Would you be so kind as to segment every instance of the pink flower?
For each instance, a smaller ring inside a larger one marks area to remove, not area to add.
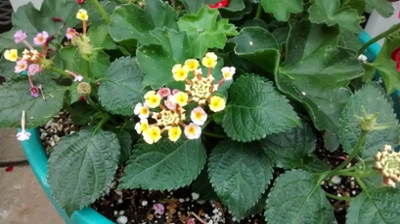
[[[173,89],[175,90],[172,90],[172,95],[174,95],[179,92],[181,91],[177,89]]]
[[[71,28],[67,28],[66,33],[66,37],[69,41],[70,40],[75,36],[78,34],[75,29]]]
[[[201,132],[202,131],[201,127],[198,126],[193,123],[191,123],[185,127],[184,132],[187,138],[191,140],[200,138]]]
[[[20,60],[16,62],[16,65],[14,71],[15,73],[19,73],[27,69],[28,65],[26,61],[24,60]]]
[[[208,117],[206,112],[201,107],[197,107],[193,109],[191,113],[191,119],[193,123],[200,126],[204,124]]]
[[[74,78],[74,82],[79,82],[83,80],[83,76],[81,75],[76,75]]]
[[[42,71],[41,67],[37,64],[30,64],[28,67],[28,75],[32,76],[36,74],[36,73],[40,73]]]
[[[19,43],[25,40],[27,37],[26,33],[21,30],[18,30],[14,35],[14,41],[15,43]]]
[[[41,32],[43,33],[38,33],[34,39],[34,44],[37,45],[44,45],[42,44],[46,43],[46,41],[48,37],[48,33],[45,31]]]
[[[165,211],[165,208],[163,204],[159,203],[153,205],[153,209],[155,210],[155,214],[163,215]]]
[[[37,87],[36,86],[32,86],[30,89],[31,95],[32,97],[37,98],[39,95],[39,91]]]
[[[162,97],[169,97],[167,96],[171,95],[171,90],[168,88],[164,87],[160,89],[159,89],[157,93]]]
[[[171,95],[169,96],[168,97],[166,101],[165,99],[165,103],[164,101],[166,107],[170,110],[175,110],[176,108],[176,103],[177,105],[175,98]]]

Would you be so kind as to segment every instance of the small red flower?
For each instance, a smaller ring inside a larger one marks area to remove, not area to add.
[[[9,166],[4,170],[7,172],[12,172],[13,170],[13,166]]]
[[[84,4],[84,0],[77,0],[77,3],[80,4]]]
[[[215,5],[209,4],[210,9],[211,8],[219,8],[226,7],[229,2],[229,0],[223,0],[221,1],[214,4]]]
[[[397,48],[392,52],[391,57],[396,63],[396,69],[399,73],[400,71],[400,47],[398,48]]]

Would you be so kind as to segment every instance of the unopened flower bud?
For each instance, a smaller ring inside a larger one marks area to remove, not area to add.
[[[80,82],[77,87],[77,92],[82,95],[89,95],[91,92],[91,87],[89,83],[85,82]]]
[[[370,132],[374,130],[376,123],[377,118],[379,114],[379,112],[378,112],[374,114],[367,114],[367,113],[364,107],[363,109],[362,107],[364,116],[360,118],[360,125],[362,130],[368,132]]]
[[[51,68],[53,65],[53,61],[50,59],[42,58],[40,62],[40,67],[43,69],[47,69],[47,70]]]

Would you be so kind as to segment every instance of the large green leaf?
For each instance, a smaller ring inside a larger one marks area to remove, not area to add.
[[[119,114],[129,116],[133,114],[133,109],[137,103],[142,102],[142,98],[144,93],[142,86],[142,83],[144,75],[139,67],[135,58],[126,57],[115,60],[107,71],[104,78],[102,78],[98,93],[101,104],[110,112],[114,114]]]
[[[302,104],[308,111],[309,115],[317,129],[322,130],[327,129],[332,133],[336,134],[339,128],[339,117],[346,104],[351,93],[347,86],[350,80],[361,76],[362,68],[360,63],[356,58],[352,51],[340,47],[336,47],[338,40],[338,34],[335,28],[329,28],[323,25],[319,25],[313,24],[308,21],[303,21],[298,23],[292,23],[290,33],[286,47],[287,51],[287,57],[284,63],[280,66],[279,71],[275,74],[276,86],[283,92]]]
[[[283,174],[277,178],[267,200],[265,214],[266,220],[269,224],[296,223],[331,223],[335,220],[332,207],[325,195],[324,191],[320,186],[320,181],[311,174],[302,170],[294,170]]]
[[[108,28],[108,26],[106,25],[100,25],[102,26],[95,27],[91,27],[88,31],[87,36],[89,37],[91,45],[96,48],[101,48],[106,49],[108,50],[117,48],[115,43],[109,35]]]
[[[120,143],[121,149],[120,157],[119,159],[120,163],[123,163],[128,160],[128,159],[132,152],[133,148],[133,140],[131,135],[127,130],[120,128],[117,132],[117,137]]]
[[[265,152],[272,157],[276,161],[278,166],[286,169],[299,168],[303,168],[305,164],[305,160],[315,149],[316,142],[316,138],[314,132],[311,127],[307,123],[303,123],[301,127],[297,127],[290,130],[286,132],[277,134],[270,135],[260,141]]]
[[[346,219],[346,223],[349,224],[361,223],[366,224],[395,224],[399,222],[400,210],[400,189],[385,187],[374,190],[365,190],[355,198],[351,200],[350,206],[347,212]]]
[[[214,5],[216,3],[220,1],[221,0],[182,0],[180,1],[184,4],[185,8],[189,13],[194,14],[198,12],[205,4],[210,4]]]
[[[159,45],[142,46],[137,51],[137,56],[138,64],[146,75],[144,78],[144,85],[150,85],[153,89],[157,89],[174,81],[172,74],[172,67],[176,64],[184,64],[186,59],[192,58],[191,44],[187,35],[187,32],[181,31],[177,31],[167,28],[161,29],[157,29],[151,32],[154,38],[158,39]]]
[[[279,62],[280,57],[279,48],[280,48],[278,43],[272,34],[266,30],[260,27],[246,27],[241,30],[240,35],[231,39],[231,42],[235,43],[236,45],[234,49],[236,54],[260,66],[266,70],[273,73],[277,69]]]
[[[359,25],[360,21],[360,17],[358,14],[357,10],[353,9],[349,7],[340,7],[340,0],[315,0],[313,5],[309,9],[310,17],[310,21],[314,23],[324,23],[330,26],[337,24],[342,32],[347,32],[358,33],[361,31],[361,27]]]
[[[181,139],[174,143],[167,138],[162,138],[160,141],[152,145],[142,142],[136,144],[125,169],[125,172],[122,177],[119,186],[120,189],[129,188],[129,189],[136,188],[160,190],[170,190],[189,185],[200,173],[206,162],[206,151],[200,140],[193,140]]]
[[[199,58],[203,56],[206,53],[207,49],[216,48],[223,49],[227,40],[227,36],[234,36],[238,34],[233,24],[228,24],[229,20],[227,19],[220,19],[217,21],[219,14],[218,10],[214,9],[211,9],[207,6],[203,6],[197,14],[187,14],[180,18],[178,22],[179,29],[182,31],[187,31],[189,37],[192,41],[192,50],[194,57]]]
[[[365,144],[362,147],[360,151],[360,157],[367,158],[375,155],[378,150],[383,148],[385,144],[389,144],[393,146],[397,145],[399,141],[399,130],[398,121],[394,113],[391,99],[387,96],[382,88],[377,84],[367,84],[360,90],[355,93],[350,99],[340,119],[340,129],[339,136],[344,150],[350,154],[355,146],[361,133],[360,120],[356,117],[363,117],[363,107],[368,114],[374,114],[378,112],[379,114],[376,121],[376,125],[384,125],[387,127],[382,130],[375,130],[369,133],[368,133]]]
[[[273,14],[276,19],[280,21],[286,21],[290,18],[290,13],[299,13],[303,11],[303,1],[301,0],[260,0],[261,3],[265,11]]]
[[[250,209],[260,198],[268,186],[272,177],[273,170],[271,159],[267,156],[259,145],[255,144],[243,144],[229,140],[221,142],[212,152],[209,159],[208,168],[211,183],[220,199],[229,209],[235,217],[239,220],[245,215],[246,211]]]
[[[90,57],[88,66],[90,71],[93,76],[93,77],[98,78],[105,77],[105,74],[111,64],[110,60],[110,56],[108,54],[101,50],[100,50],[93,52],[93,53]]]
[[[32,97],[30,93],[30,86],[28,80],[17,82],[6,83],[0,86],[0,97],[1,101],[0,106],[0,127],[19,127],[20,125],[22,110],[26,110],[26,123],[27,127],[37,127],[45,124],[62,109],[64,94],[68,89],[68,87],[59,86],[55,82],[41,74],[36,74],[33,79],[33,83],[37,85],[41,84],[44,88],[45,100],[40,96],[37,98]]]
[[[222,125],[228,136],[234,140],[245,142],[262,139],[267,135],[286,131],[295,126],[300,124],[299,119],[287,99],[276,90],[272,85],[273,84],[260,76],[246,74],[248,75],[241,75],[232,85],[229,92],[229,101],[225,109]]]
[[[102,193],[106,190],[113,179],[117,168],[120,151],[120,147],[117,137],[113,132],[105,131],[91,127],[68,136],[63,137],[55,146],[49,160],[48,182],[51,188],[52,194],[56,201],[66,210],[67,214],[71,215],[73,211],[78,210],[90,204],[100,197]]]
[[[391,2],[389,2],[385,0],[364,0],[366,4],[366,8],[371,12],[373,8],[374,9],[382,16],[386,18],[389,18],[393,13],[394,9]]]
[[[167,4],[160,0],[153,0],[151,1],[146,1],[146,5],[143,10],[137,5],[132,3],[123,5],[114,11],[111,17],[111,24],[109,28],[111,37],[117,42],[125,40],[136,39],[141,44],[145,45],[157,43],[157,40],[150,33],[150,31],[159,28],[167,27],[173,29],[177,29],[176,18],[176,12]]]

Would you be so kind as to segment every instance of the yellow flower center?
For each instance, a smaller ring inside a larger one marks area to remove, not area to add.
[[[146,107],[142,107],[141,110],[141,114],[145,115],[148,114],[149,111],[148,110]]]
[[[200,111],[196,111],[194,115],[194,117],[198,120],[200,120],[203,116],[203,115]]]
[[[145,103],[148,107],[153,108],[158,107],[160,103],[161,99],[161,97],[157,94],[153,94],[155,95],[151,95],[147,97]]]
[[[196,133],[196,129],[195,126],[189,126],[189,128],[187,130],[188,134],[193,135],[197,134]]]
[[[169,129],[168,133],[168,137],[171,141],[176,142],[180,137],[182,132],[179,126],[177,127],[173,127],[170,129]]]
[[[188,95],[187,94],[183,92],[180,92],[176,94],[175,97],[175,98],[177,102],[180,106],[184,106],[187,105],[188,97]]]
[[[214,96],[212,97],[211,97],[209,106],[211,110],[215,112],[222,111],[225,107],[225,105],[226,103],[224,99],[218,96]]]
[[[196,60],[193,59],[189,59],[185,61],[185,65],[187,66],[190,71],[196,70],[199,66],[199,62]]]

